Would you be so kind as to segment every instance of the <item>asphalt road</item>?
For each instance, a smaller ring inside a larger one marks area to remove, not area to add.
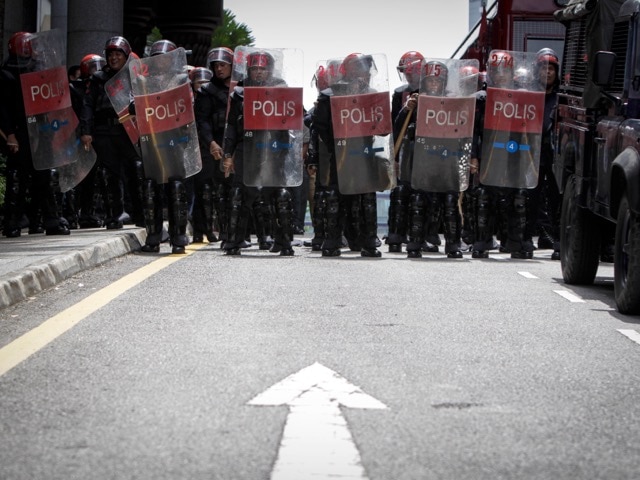
[[[549,260],[550,251],[537,252],[533,261],[517,261],[495,253],[489,260],[446,259],[443,254],[429,254],[417,261],[385,252],[381,259],[365,259],[352,252],[332,260],[298,247],[294,257],[282,257],[251,248],[238,258],[224,256],[215,245],[190,250],[188,256],[130,254],[83,272],[0,313],[0,479],[245,479],[364,478],[381,480],[420,479],[637,479],[640,456],[640,345],[637,339],[640,318],[619,315],[614,308],[611,265],[602,264],[594,287],[570,287],[562,283],[559,263]]]

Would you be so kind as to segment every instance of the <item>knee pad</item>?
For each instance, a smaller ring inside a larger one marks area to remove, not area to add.
[[[213,197],[213,191],[212,187],[209,183],[205,183],[201,185],[200,192],[200,197],[204,204],[207,205],[212,201]]]
[[[458,216],[459,213],[458,202],[459,195],[452,193],[445,193],[443,199],[444,197],[444,215],[447,217],[454,216]]]
[[[428,193],[430,194],[425,194],[428,207],[428,218],[430,223],[436,223],[439,221],[441,214],[441,202],[438,194],[434,193]]]
[[[6,171],[7,185],[7,193],[13,196],[18,197],[20,190],[20,176],[18,170],[14,169]]]
[[[52,193],[57,193],[60,191],[59,180],[59,174],[58,170],[54,168],[49,171],[49,186],[51,190]]]
[[[518,189],[513,196],[513,206],[514,212],[518,215],[523,215],[526,213],[526,209],[528,197],[528,193],[522,189]]]
[[[338,194],[335,190],[330,190],[326,192],[326,211],[325,215],[328,222],[328,227],[339,228],[340,206],[340,198]]]
[[[320,189],[316,189],[314,196],[314,213],[313,217],[321,216],[324,211],[326,207],[326,191]]]
[[[153,210],[155,206],[156,191],[157,185],[156,180],[149,179],[145,179],[143,186],[143,208]]]
[[[366,193],[361,195],[361,205],[364,216],[366,222],[367,220],[371,221],[372,217],[377,223],[377,200],[375,192],[370,193]]]
[[[390,205],[404,205],[409,201],[411,193],[411,188],[407,185],[403,184],[399,184],[391,190],[390,195]]]
[[[242,206],[243,200],[243,196],[242,187],[233,187],[230,192],[230,196],[229,196],[231,208],[233,210],[239,210]]]
[[[335,190],[330,190],[326,192],[326,204],[327,214],[336,215],[334,216],[338,217],[340,208],[340,198],[338,194]]]
[[[421,241],[423,234],[427,203],[426,194],[421,192],[416,192],[411,195],[410,206],[410,236],[413,241]]]
[[[144,181],[145,180],[145,176],[144,172],[143,163],[141,160],[136,160],[134,166],[137,178],[140,183]]]

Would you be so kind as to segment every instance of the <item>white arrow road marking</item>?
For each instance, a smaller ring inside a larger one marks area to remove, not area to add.
[[[386,405],[365,393],[332,370],[318,363],[314,363],[274,385],[252,399],[246,404],[257,406],[273,406],[288,405],[289,409],[275,465],[271,474],[271,480],[296,480],[340,478],[346,480],[367,478],[359,453],[340,409],[340,405],[351,408],[386,409]]]
[[[638,344],[640,344],[640,333],[634,330],[630,329],[618,329],[619,332]]]
[[[570,301],[570,302],[575,303],[584,303],[585,301],[581,298],[578,296],[573,294],[568,291],[564,290],[554,290],[554,292]]]

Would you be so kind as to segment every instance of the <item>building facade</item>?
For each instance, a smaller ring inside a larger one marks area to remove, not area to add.
[[[142,57],[145,49],[147,36],[157,26],[163,37],[192,52],[189,62],[197,66],[205,64],[207,51],[210,47],[211,36],[216,27],[222,23],[223,9],[223,0],[185,0],[178,4],[159,1],[137,0],[10,0],[0,0],[1,36],[3,40],[2,59],[6,58],[8,38],[17,31],[28,31],[33,32],[56,28],[67,32],[67,65],[79,63],[83,56],[90,53],[102,54],[106,40],[112,36],[121,35],[128,39],[134,51]]]

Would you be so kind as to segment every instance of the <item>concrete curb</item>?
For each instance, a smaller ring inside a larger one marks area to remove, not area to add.
[[[65,255],[53,258],[50,262],[32,266],[15,276],[0,282],[0,309],[5,308],[23,300],[34,294],[54,286],[64,280],[82,271],[99,265],[118,257],[140,249],[145,240],[145,233],[144,229],[123,233],[89,245],[82,249],[73,251]]]

